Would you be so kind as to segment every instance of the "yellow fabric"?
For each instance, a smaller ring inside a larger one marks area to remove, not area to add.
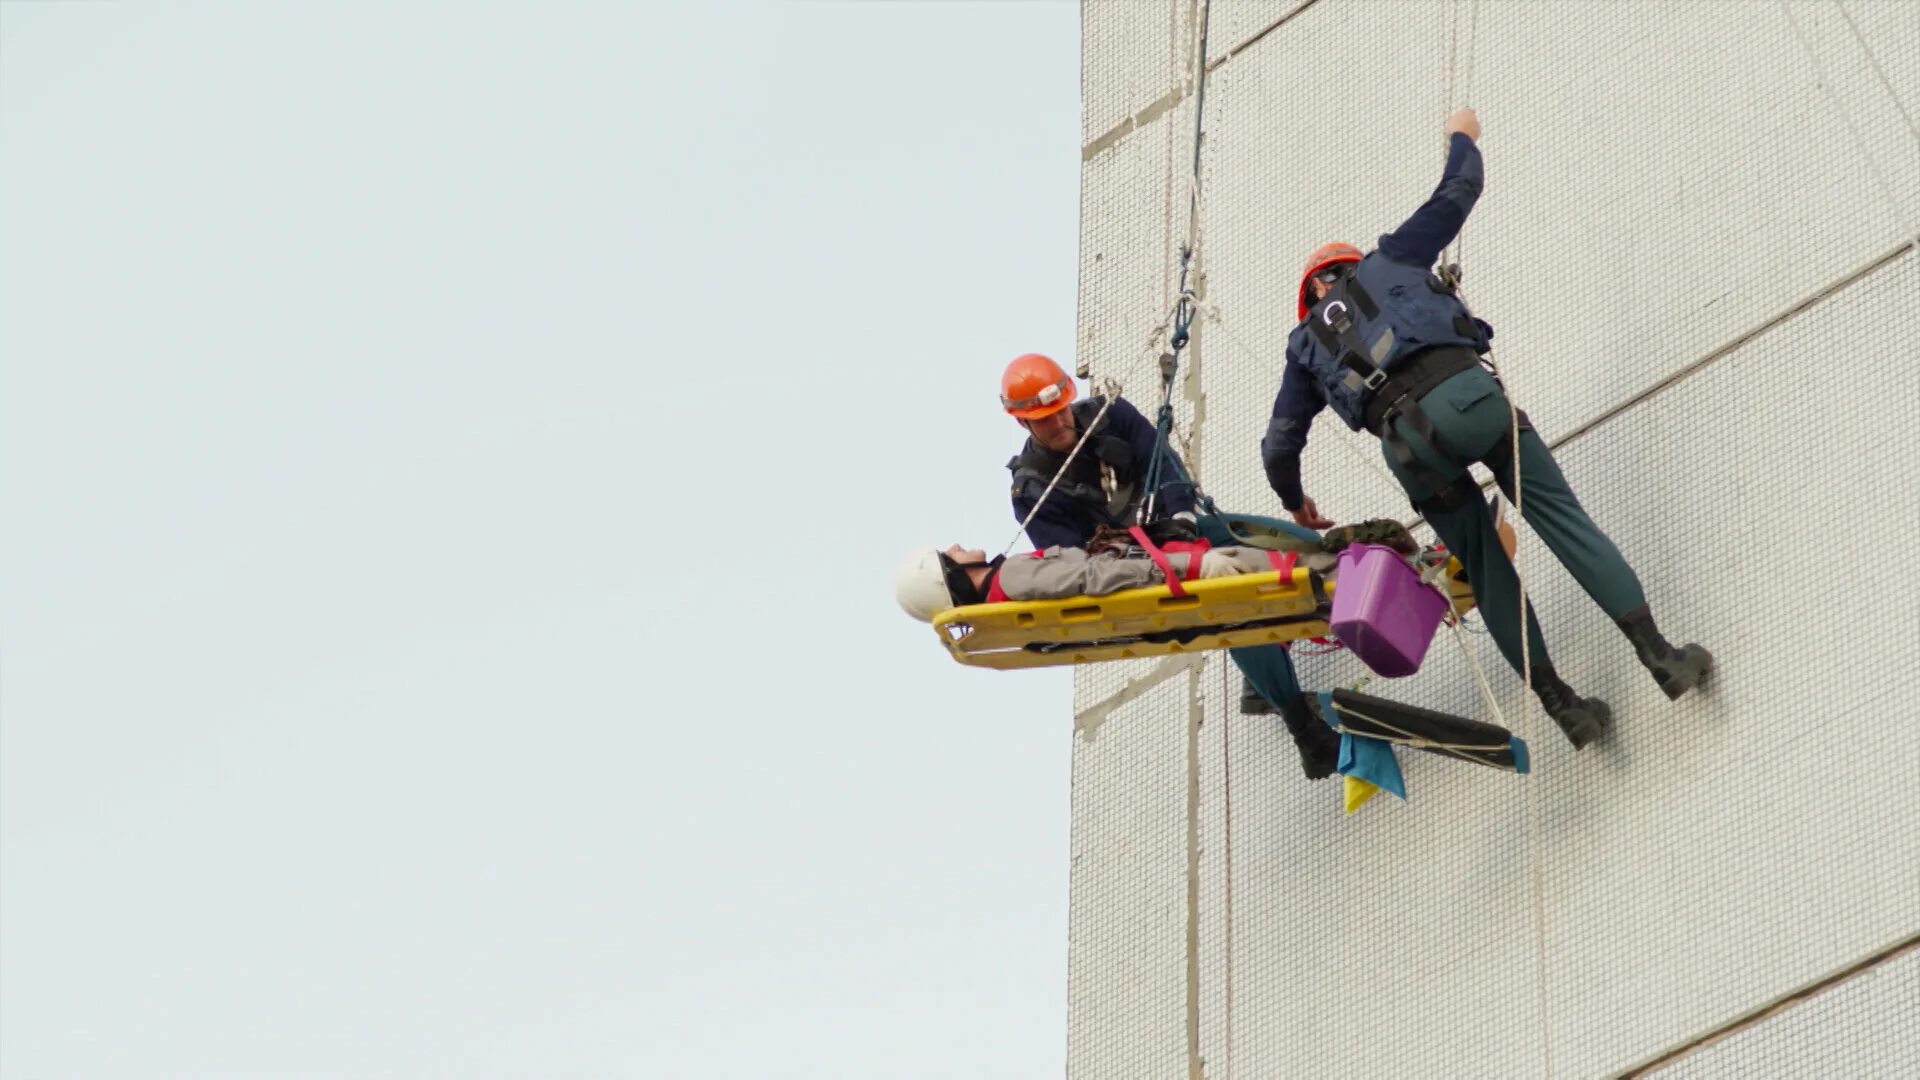
[[[1382,788],[1365,780],[1350,776],[1343,776],[1345,813],[1351,814],[1380,792]]]

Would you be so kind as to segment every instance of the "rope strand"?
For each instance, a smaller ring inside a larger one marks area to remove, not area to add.
[[[1224,950],[1225,998],[1224,1009],[1226,1064],[1225,1072],[1226,1080],[1231,1080],[1233,1073],[1233,917],[1233,853],[1230,726],[1233,703],[1228,665],[1221,663],[1223,704],[1222,743],[1223,803],[1224,809],[1224,910],[1225,933]]]
[[[1534,934],[1536,1014],[1538,1018],[1544,1075],[1550,1078],[1554,1075],[1554,1058],[1548,1004],[1545,891],[1539,783],[1526,784],[1529,849],[1529,886]],[[1533,734],[1533,712],[1526,707],[1532,676],[1527,591],[1517,536],[1516,520],[1516,544],[1512,560],[1517,584],[1522,660],[1522,685],[1519,691],[1520,715],[1526,719],[1527,735]],[[1516,519],[1524,516],[1524,481],[1520,463],[1519,410],[1508,392],[1513,498]],[[1469,0],[1469,22],[1461,107],[1471,105],[1476,53],[1479,0]],[[1464,275],[1464,239],[1466,230],[1464,223],[1453,244],[1454,286],[1462,306],[1470,313],[1472,308],[1458,282]],[[1506,389],[1491,346],[1485,355],[1490,369]],[[1490,701],[1494,695],[1477,663],[1472,667]],[[1453,92],[1455,73],[1450,66],[1448,74],[1449,115],[1454,110]],[[1465,651],[1465,640],[1456,633],[1455,639]],[[1457,28],[1457,8],[1452,9],[1453,22]]]
[[[1216,305],[1209,305],[1206,311],[1209,320],[1215,324],[1225,339],[1239,350],[1246,358],[1258,363],[1263,359],[1253,347],[1235,334],[1225,324]],[[1384,482],[1390,490],[1399,491],[1398,482],[1372,457],[1359,448],[1352,439],[1342,438],[1336,441],[1350,454],[1354,456]]]
[[[1003,557],[1010,554],[1057,485],[1110,408],[1117,395],[1117,384],[1108,378],[1104,387],[1105,396],[1101,407],[1081,435],[1032,508],[1021,522],[1017,530],[1001,553]]]

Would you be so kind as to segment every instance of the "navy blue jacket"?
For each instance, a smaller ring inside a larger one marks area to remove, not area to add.
[[[1057,487],[1025,530],[1037,550],[1054,546],[1080,548],[1090,541],[1097,526],[1114,524],[1105,506],[1064,496]],[[1103,433],[1123,440],[1131,451],[1132,463],[1118,476],[1119,482],[1142,486],[1153,453],[1156,427],[1125,399],[1116,396],[1101,422]],[[1163,485],[1155,508],[1170,514],[1193,510],[1194,498],[1190,485]],[[1038,491],[1016,486],[1011,495],[1015,521],[1025,520],[1037,500]],[[1091,441],[1075,461],[1076,470],[1081,466],[1081,459],[1090,459]],[[1021,454],[1036,445],[1029,439]],[[1137,500],[1144,499],[1146,492],[1138,491]],[[1163,480],[1169,474],[1163,465]]]
[[[1443,177],[1429,199],[1394,232],[1381,236],[1377,247],[1351,272],[1386,309],[1382,321],[1394,325],[1398,344],[1380,366],[1387,368],[1422,348],[1456,344],[1483,350],[1493,331],[1483,323],[1471,338],[1456,328],[1453,317],[1466,311],[1451,294],[1437,293],[1424,286],[1429,271],[1460,230],[1484,187],[1482,157],[1471,139],[1458,132],[1451,137]],[[1282,380],[1260,450],[1268,481],[1287,509],[1298,509],[1305,499],[1300,479],[1300,460],[1313,419],[1329,404],[1353,429],[1360,429],[1364,396],[1345,385],[1338,357],[1322,345],[1303,321],[1290,336]]]

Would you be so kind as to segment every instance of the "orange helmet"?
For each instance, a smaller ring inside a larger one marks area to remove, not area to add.
[[[1341,242],[1331,242],[1316,248],[1307,260],[1302,272],[1298,292],[1298,320],[1305,320],[1311,305],[1308,298],[1308,284],[1313,276],[1331,266],[1342,263],[1357,263],[1363,259],[1363,253],[1353,245]]]
[[[1042,354],[1023,354],[1009,363],[1002,377],[1001,403],[1008,414],[1023,420],[1039,419],[1059,411],[1075,400],[1076,390],[1072,381],[1058,364]]]

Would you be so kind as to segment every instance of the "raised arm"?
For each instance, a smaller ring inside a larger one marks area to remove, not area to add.
[[[1394,232],[1381,236],[1378,251],[1393,261],[1430,268],[1459,232],[1485,186],[1483,163],[1476,142],[1480,132],[1477,117],[1471,108],[1456,111],[1447,121],[1448,155],[1442,178],[1430,198]]]

